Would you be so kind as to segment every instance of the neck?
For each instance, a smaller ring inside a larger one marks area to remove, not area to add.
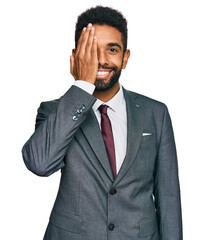
[[[119,82],[117,82],[112,88],[105,91],[94,91],[93,96],[98,99],[104,102],[107,102],[115,96],[119,90],[120,89]]]

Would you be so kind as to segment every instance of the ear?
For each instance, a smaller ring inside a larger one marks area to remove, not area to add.
[[[130,51],[131,50],[127,49],[124,54],[123,59],[122,69],[125,69],[128,62],[128,60],[130,56]]]
[[[72,49],[72,56],[75,57],[76,49]]]

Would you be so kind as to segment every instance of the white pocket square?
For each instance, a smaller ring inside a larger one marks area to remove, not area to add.
[[[152,135],[152,133],[143,133],[142,136],[147,136]]]

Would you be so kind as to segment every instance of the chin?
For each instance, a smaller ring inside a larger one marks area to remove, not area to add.
[[[102,91],[100,92],[104,91],[103,92],[108,90],[114,87],[118,82],[121,72],[120,70],[118,73],[113,75],[109,80],[105,79],[96,79],[95,86],[96,86],[95,91]]]
[[[100,79],[96,79],[95,86],[95,88],[96,86],[95,91],[98,91],[103,92],[109,90],[115,86],[115,85],[118,81],[119,80],[115,81],[104,82],[104,80]]]

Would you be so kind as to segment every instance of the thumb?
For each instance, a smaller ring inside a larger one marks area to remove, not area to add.
[[[75,79],[74,72],[74,58],[71,54],[70,59],[70,72],[73,76]]]

